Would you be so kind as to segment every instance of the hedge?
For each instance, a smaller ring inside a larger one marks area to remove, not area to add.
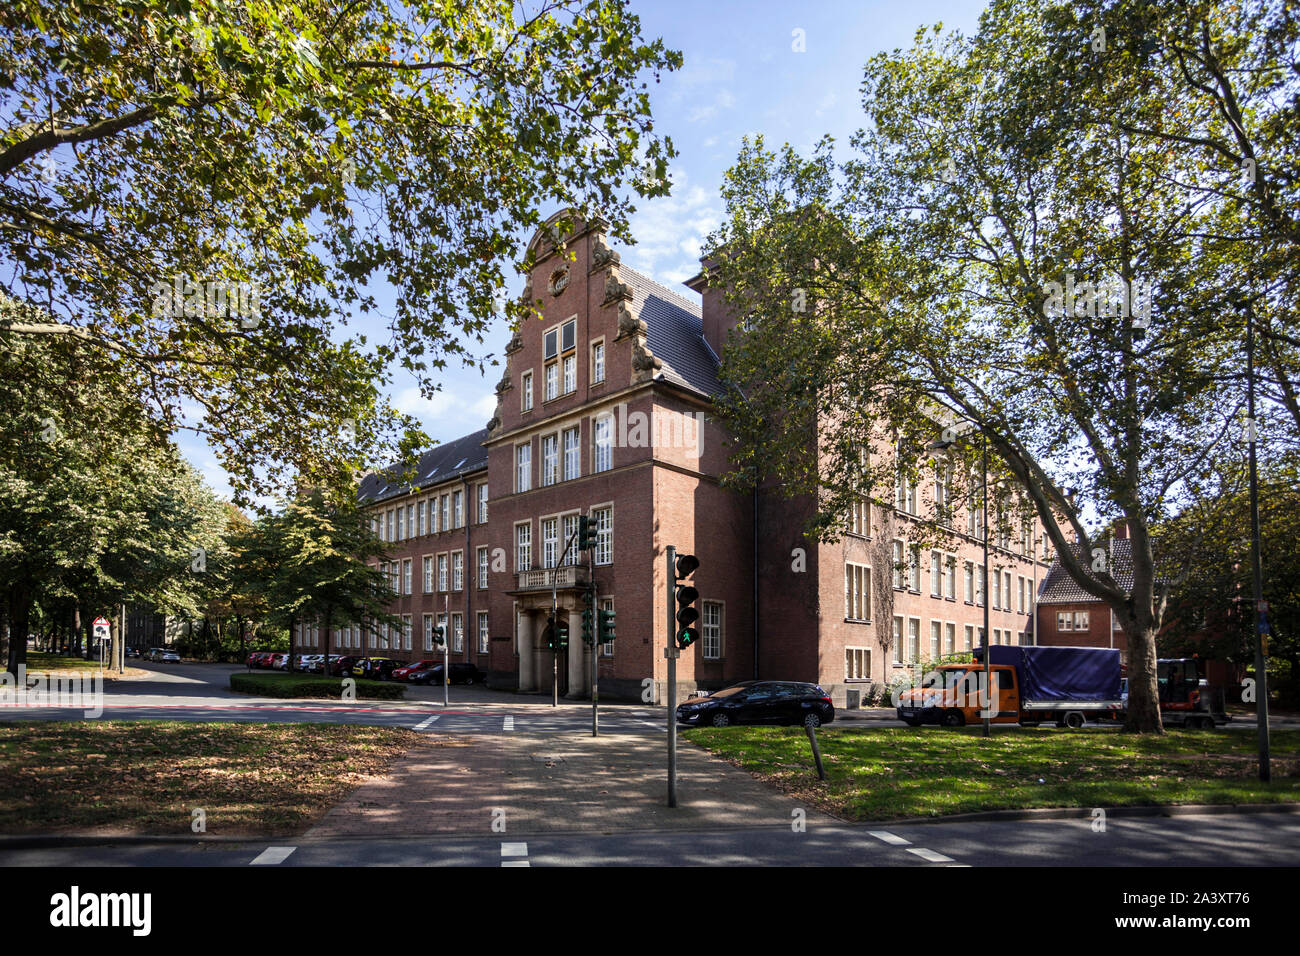
[[[343,679],[303,675],[247,673],[238,672],[231,675],[230,684],[233,691],[271,697],[292,698],[317,698],[342,699]],[[356,699],[398,699],[404,696],[405,686],[399,683],[383,682],[368,680],[355,680]]]

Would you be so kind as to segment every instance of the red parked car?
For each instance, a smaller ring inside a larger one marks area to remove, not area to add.
[[[429,670],[437,664],[437,660],[422,660],[394,669],[392,673],[392,679],[402,681],[419,681],[423,672]]]

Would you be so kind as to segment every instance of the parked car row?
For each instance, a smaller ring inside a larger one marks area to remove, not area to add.
[[[384,680],[394,680],[420,684],[439,684],[443,682],[442,661],[428,660],[405,662],[383,657],[338,656],[330,655],[330,672],[331,676]],[[245,662],[250,669],[288,670],[289,654],[282,652],[252,652]],[[449,674],[449,682],[459,684],[483,683],[486,676],[474,663],[452,662]],[[324,654],[302,654],[295,656],[294,668],[301,673],[324,673]]]
[[[167,648],[155,647],[150,649],[144,654],[144,659],[157,662],[177,663],[181,661],[179,654],[173,650]]]

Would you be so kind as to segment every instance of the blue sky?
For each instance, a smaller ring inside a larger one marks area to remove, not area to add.
[[[660,37],[684,55],[684,66],[650,89],[657,130],[671,137],[680,155],[670,168],[672,195],[643,204],[630,222],[636,245],[618,247],[626,264],[689,296],[694,295],[678,283],[696,273],[701,242],[719,224],[722,211],[719,190],[725,171],[735,159],[743,136],[761,133],[771,148],[788,142],[805,153],[826,133],[844,145],[863,119],[859,90],[865,60],[876,52],[909,46],[917,29],[937,22],[966,33],[973,32],[984,4],[975,0],[809,3],[671,2],[632,0],[646,37]],[[494,411],[499,367],[484,375],[471,369],[449,368],[440,379],[441,391],[432,401],[422,398],[412,378],[399,376],[389,394],[396,408],[418,417],[435,441],[447,441],[483,427]],[[204,441],[185,434],[178,438],[183,451],[219,494],[230,495],[226,478]],[[501,322],[487,335],[487,348],[498,357],[510,335]],[[523,287],[518,279],[510,290],[513,295]],[[801,35],[804,50],[794,50]]]

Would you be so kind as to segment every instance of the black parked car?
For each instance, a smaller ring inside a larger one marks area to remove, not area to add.
[[[451,662],[448,683],[453,684],[482,684],[487,676],[476,665],[466,662]],[[443,666],[441,662],[425,670],[413,673],[410,677],[411,682],[438,685],[443,682]]]
[[[830,698],[817,684],[780,681],[747,681],[718,691],[707,697],[695,699],[682,704],[677,709],[677,722],[690,725],[723,727],[733,724],[777,724],[818,726],[834,721],[834,709]]]

